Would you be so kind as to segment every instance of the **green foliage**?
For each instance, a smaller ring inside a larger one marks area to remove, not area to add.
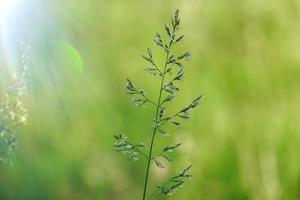
[[[139,55],[147,55],[147,47],[151,48],[155,63],[161,67],[162,57],[159,49],[152,45],[153,30],[159,32],[165,42],[164,27],[158,22],[167,22],[170,9],[182,6],[180,35],[185,34],[184,38],[176,46],[176,55],[182,55],[188,50],[192,50],[193,59],[184,69],[184,82],[175,82],[181,91],[176,93],[172,104],[165,103],[164,118],[188,105],[197,91],[202,90],[210,96],[200,112],[191,113],[192,122],[179,118],[175,120],[182,123],[185,129],[177,130],[168,125],[160,127],[170,135],[162,137],[157,131],[154,156],[167,146],[182,142],[182,146],[167,155],[174,159],[174,163],[167,163],[162,157],[158,158],[166,168],[157,170],[153,160],[148,192],[178,170],[185,168],[185,164],[193,164],[191,171],[193,178],[181,189],[172,196],[172,200],[251,200],[255,199],[270,200],[299,200],[300,176],[300,105],[300,50],[299,39],[300,1],[293,0],[263,1],[213,1],[209,0],[171,1],[67,1],[56,0],[46,1],[28,0],[28,5],[11,12],[4,34],[13,44],[0,41],[0,98],[2,103],[10,78],[9,74],[16,69],[17,61],[10,57],[17,55],[14,51],[15,37],[23,35],[32,44],[29,85],[30,95],[25,101],[30,113],[26,127],[22,126],[17,132],[17,148],[10,157],[13,165],[0,165],[0,200],[65,199],[140,200],[141,183],[143,178],[145,158],[141,156],[139,161],[126,162],[127,155],[112,151],[112,133],[124,133],[131,142],[144,142],[148,147],[154,107],[149,103],[135,109],[124,99],[125,95],[120,87],[126,78],[130,78],[138,89],[144,88],[150,98],[157,96],[159,73],[154,78],[142,68],[152,66]],[[58,50],[53,44],[58,38],[76,48],[82,59],[84,66],[82,74],[75,70],[76,65],[65,49]],[[164,200],[168,198],[161,195],[158,199]]]
[[[168,146],[163,149],[162,152],[154,156],[152,156],[154,148],[154,142],[157,131],[164,136],[170,136],[163,126],[166,124],[171,124],[181,128],[181,122],[178,122],[178,119],[190,119],[190,112],[198,106],[203,98],[202,95],[193,100],[192,103],[180,110],[175,114],[170,116],[166,116],[166,104],[172,102],[180,89],[175,83],[183,80],[184,74],[184,61],[189,61],[191,58],[191,53],[188,51],[180,55],[176,55],[172,54],[172,48],[179,42],[183,40],[184,36],[182,35],[178,35],[180,25],[179,10],[176,11],[171,21],[171,25],[165,24],[164,25],[165,36],[169,39],[164,42],[160,33],[156,33],[154,41],[155,45],[162,48],[166,55],[166,61],[161,67],[156,63],[151,49],[147,47],[147,55],[142,55],[142,57],[151,66],[144,69],[154,76],[160,75],[161,79],[157,103],[155,103],[147,97],[143,89],[137,89],[131,80],[127,79],[126,91],[132,98],[136,106],[142,106],[148,102],[156,108],[155,117],[153,120],[153,132],[149,150],[144,153],[145,148],[144,145],[139,146],[135,145],[128,141],[127,137],[123,135],[119,135],[115,136],[116,141],[114,148],[116,151],[128,154],[130,160],[138,160],[140,154],[147,159],[147,164],[144,189],[142,200],[151,199],[158,195],[171,195],[178,189],[182,187],[187,178],[191,177],[189,172],[192,166],[191,165],[171,178],[163,184],[157,185],[156,190],[147,197],[147,190],[150,173],[149,169],[152,162],[159,168],[163,169],[165,167],[163,163],[156,158],[160,157],[170,162],[173,161],[169,154],[178,149],[183,143],[180,143]]]

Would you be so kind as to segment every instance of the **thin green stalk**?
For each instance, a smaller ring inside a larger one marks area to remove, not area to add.
[[[165,166],[156,158],[160,156],[165,160],[170,161],[174,160],[168,154],[179,147],[182,143],[170,145],[164,148],[161,153],[153,154],[157,132],[163,135],[169,135],[161,127],[167,123],[177,126],[177,127],[181,125],[181,120],[179,123],[176,119],[190,119],[189,113],[201,103],[202,95],[193,100],[189,105],[181,109],[174,115],[166,116],[166,108],[165,103],[171,102],[175,97],[180,88],[177,87],[175,82],[183,80],[184,71],[183,66],[183,61],[189,61],[191,57],[190,51],[180,55],[171,55],[170,51],[173,46],[183,40],[184,35],[177,36],[176,34],[179,29],[180,20],[179,17],[179,10],[176,11],[172,19],[171,27],[169,24],[164,24],[164,29],[169,40],[168,44],[164,42],[160,34],[156,33],[154,40],[154,43],[161,48],[165,50],[166,60],[163,66],[158,67],[155,63],[154,57],[150,48],[147,48],[147,55],[141,55],[151,66],[144,69],[155,77],[158,71],[161,80],[158,98],[156,103],[150,100],[143,89],[136,88],[130,79],[127,79],[126,92],[131,95],[137,106],[142,106],[146,103],[152,104],[156,109],[154,116],[153,130],[149,147],[149,152],[145,153],[138,148],[147,148],[141,143],[138,145],[132,145],[135,143],[130,143],[125,135],[122,134],[114,135],[114,137],[117,141],[113,146],[116,151],[126,153],[130,160],[138,160],[140,156],[146,157],[147,162],[142,199],[143,200],[147,200],[155,198],[158,195],[171,195],[180,187],[184,184],[185,180],[191,176],[189,172],[191,166],[181,171],[179,175],[172,176],[170,181],[156,187],[153,193],[147,193],[148,184],[150,177],[150,167],[153,160],[158,168],[165,168]],[[175,121],[172,119],[176,117]]]
[[[143,200],[147,199],[146,198],[147,189],[149,173],[152,155],[152,151],[154,143],[156,133],[157,129],[157,127],[154,127],[152,137],[151,142],[148,159],[146,174],[144,186],[143,195]],[[157,123],[158,118],[159,110],[161,102],[161,100],[163,89],[164,80],[165,76],[163,76],[162,79],[160,87],[160,89],[157,106],[156,109],[155,119]],[[164,72],[163,75],[165,72],[167,67],[169,56],[169,50],[168,50],[166,58],[166,60],[164,68]]]

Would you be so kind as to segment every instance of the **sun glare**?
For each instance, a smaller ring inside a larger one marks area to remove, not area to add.
[[[16,4],[18,0],[0,0],[0,22],[2,22],[5,18],[7,15],[8,14],[12,11]]]

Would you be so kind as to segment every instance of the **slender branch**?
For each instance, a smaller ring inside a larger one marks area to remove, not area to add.
[[[148,159],[148,156],[142,151],[137,147],[138,146],[129,142],[127,142],[128,144],[132,146],[141,154],[147,159]]]
[[[154,143],[155,137],[157,131],[157,127],[154,127],[151,142],[150,149],[148,159],[146,174],[144,187],[143,196],[143,200],[146,200],[147,186],[148,184],[149,172],[152,155],[152,151]],[[155,117],[156,122],[157,121],[159,116],[159,110],[161,102],[162,92],[163,94],[163,88],[165,76],[163,76],[162,79],[160,86],[160,90],[158,100]],[[170,50],[167,51],[166,60],[163,73],[165,73],[167,67],[167,63],[169,58],[169,52]],[[171,46],[170,44],[169,48],[169,50]]]
[[[157,187],[156,190],[155,190],[148,196],[147,200],[149,200],[156,196],[157,195],[161,194],[162,193],[156,194],[159,190]],[[164,186],[168,184],[172,179],[171,177],[170,179],[169,179],[162,184],[161,186]]]
[[[169,120],[179,115],[181,112],[180,110],[179,112],[175,114],[170,117],[166,117],[169,119],[167,120],[165,119],[161,120],[159,123],[159,127],[158,128],[162,127],[162,126],[168,122],[168,121]],[[160,123],[161,122],[163,121],[163,123]]]
[[[155,106],[156,106],[158,105],[151,100],[144,94],[140,93],[148,102]]]
[[[158,189],[157,189],[151,193],[147,199],[148,200],[149,200],[156,196],[157,194],[156,193],[160,190]]]
[[[160,153],[156,155],[151,158],[152,159],[154,159],[160,156],[163,156],[163,153]]]
[[[153,64],[155,65],[153,65],[156,69],[158,72],[162,74],[163,72],[157,67],[155,63]]]
[[[175,114],[165,118],[166,107],[165,103],[170,102],[174,99],[176,93],[181,90],[172,82],[182,80],[184,75],[183,66],[181,62],[183,59],[188,61],[191,57],[191,53],[187,52],[182,55],[178,56],[171,54],[171,49],[177,42],[181,41],[184,36],[177,37],[175,33],[179,30],[180,19],[179,18],[179,10],[177,9],[172,19],[172,30],[168,24],[164,24],[164,28],[169,39],[166,43],[159,33],[156,33],[154,40],[155,44],[163,49],[166,57],[165,63],[157,65],[155,64],[152,52],[150,48],[147,49],[148,56],[141,56],[152,65],[144,70],[155,76],[158,72],[161,78],[157,102],[150,100],[143,89],[137,89],[131,81],[128,78],[126,88],[128,94],[132,95],[133,99],[137,106],[141,106],[148,102],[155,107],[152,132],[149,149],[144,149],[144,144],[132,144],[127,141],[127,137],[120,134],[114,137],[118,140],[114,146],[116,151],[124,152],[129,154],[130,159],[138,160],[137,156],[146,158],[147,162],[146,167],[146,171],[142,196],[142,200],[151,200],[159,195],[170,195],[181,186],[184,184],[184,179],[192,176],[187,171],[192,167],[190,166],[178,174],[172,177],[165,182],[153,189],[153,192],[148,194],[147,189],[151,178],[150,174],[151,174],[150,168],[153,160],[158,168],[166,168],[160,161],[160,158],[172,161],[167,152],[170,152],[182,144],[180,143],[165,147],[161,153],[154,153],[154,148],[157,144],[155,142],[157,131],[163,135],[168,135],[165,131],[159,128],[171,120],[176,117],[183,119],[190,119],[189,112],[197,106],[198,106],[202,96],[195,99],[192,103]],[[174,78],[171,73],[174,69],[173,64],[179,67],[176,75]],[[178,122],[170,121],[176,126],[182,125]]]
[[[134,147],[144,158],[149,159],[147,155],[142,151],[140,150],[138,146],[127,141],[127,145],[128,144]],[[152,156],[151,160],[156,161],[156,159],[154,159],[160,155],[158,155],[153,157]]]

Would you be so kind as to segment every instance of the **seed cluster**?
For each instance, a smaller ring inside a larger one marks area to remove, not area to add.
[[[0,103],[0,161],[5,162],[5,163],[9,162],[8,156],[12,153],[16,146],[17,137],[16,136],[18,130],[20,126],[27,124],[28,112],[24,102],[25,96],[27,92],[27,78],[29,74],[27,63],[30,47],[26,47],[23,51],[24,51],[21,57],[20,61],[21,69],[13,73],[11,82]]]
[[[164,148],[156,154],[152,153],[155,151],[154,147],[156,132],[163,136],[167,136],[171,135],[167,132],[168,125],[174,125],[177,127],[181,127],[182,121],[191,119],[190,114],[192,110],[199,106],[203,98],[203,94],[194,99],[189,105],[184,107],[174,114],[172,115],[168,115],[167,108],[168,104],[173,102],[180,89],[178,86],[178,82],[184,80],[185,61],[191,61],[191,52],[187,51],[179,55],[173,54],[172,48],[174,47],[183,41],[184,36],[179,34],[180,19],[179,18],[179,11],[177,10],[172,18],[170,25],[164,23],[164,29],[165,35],[162,36],[160,33],[156,33],[154,40],[155,46],[160,47],[166,56],[166,62],[161,66],[157,62],[151,48],[147,48],[146,55],[142,55],[142,58],[146,61],[148,66],[144,70],[152,75],[160,78],[160,85],[157,103],[147,96],[144,89],[140,89],[129,79],[127,78],[126,93],[130,95],[136,106],[142,106],[146,104],[152,105],[156,110],[153,121],[153,130],[152,137],[149,148],[142,143],[136,145],[128,140],[128,139],[125,135],[121,134],[115,136],[116,142],[113,147],[116,151],[128,154],[130,160],[138,160],[140,156],[145,158],[148,164],[147,164],[143,196],[143,200],[155,198],[159,195],[172,195],[175,191],[183,186],[186,179],[191,177],[190,170],[192,166],[191,165],[170,178],[165,183],[157,185],[155,190],[148,195],[147,192],[148,181],[150,172],[149,169],[152,162],[157,167],[162,169],[166,166],[160,161],[164,160],[168,162],[174,161],[170,154],[181,146],[181,143],[170,145]]]

